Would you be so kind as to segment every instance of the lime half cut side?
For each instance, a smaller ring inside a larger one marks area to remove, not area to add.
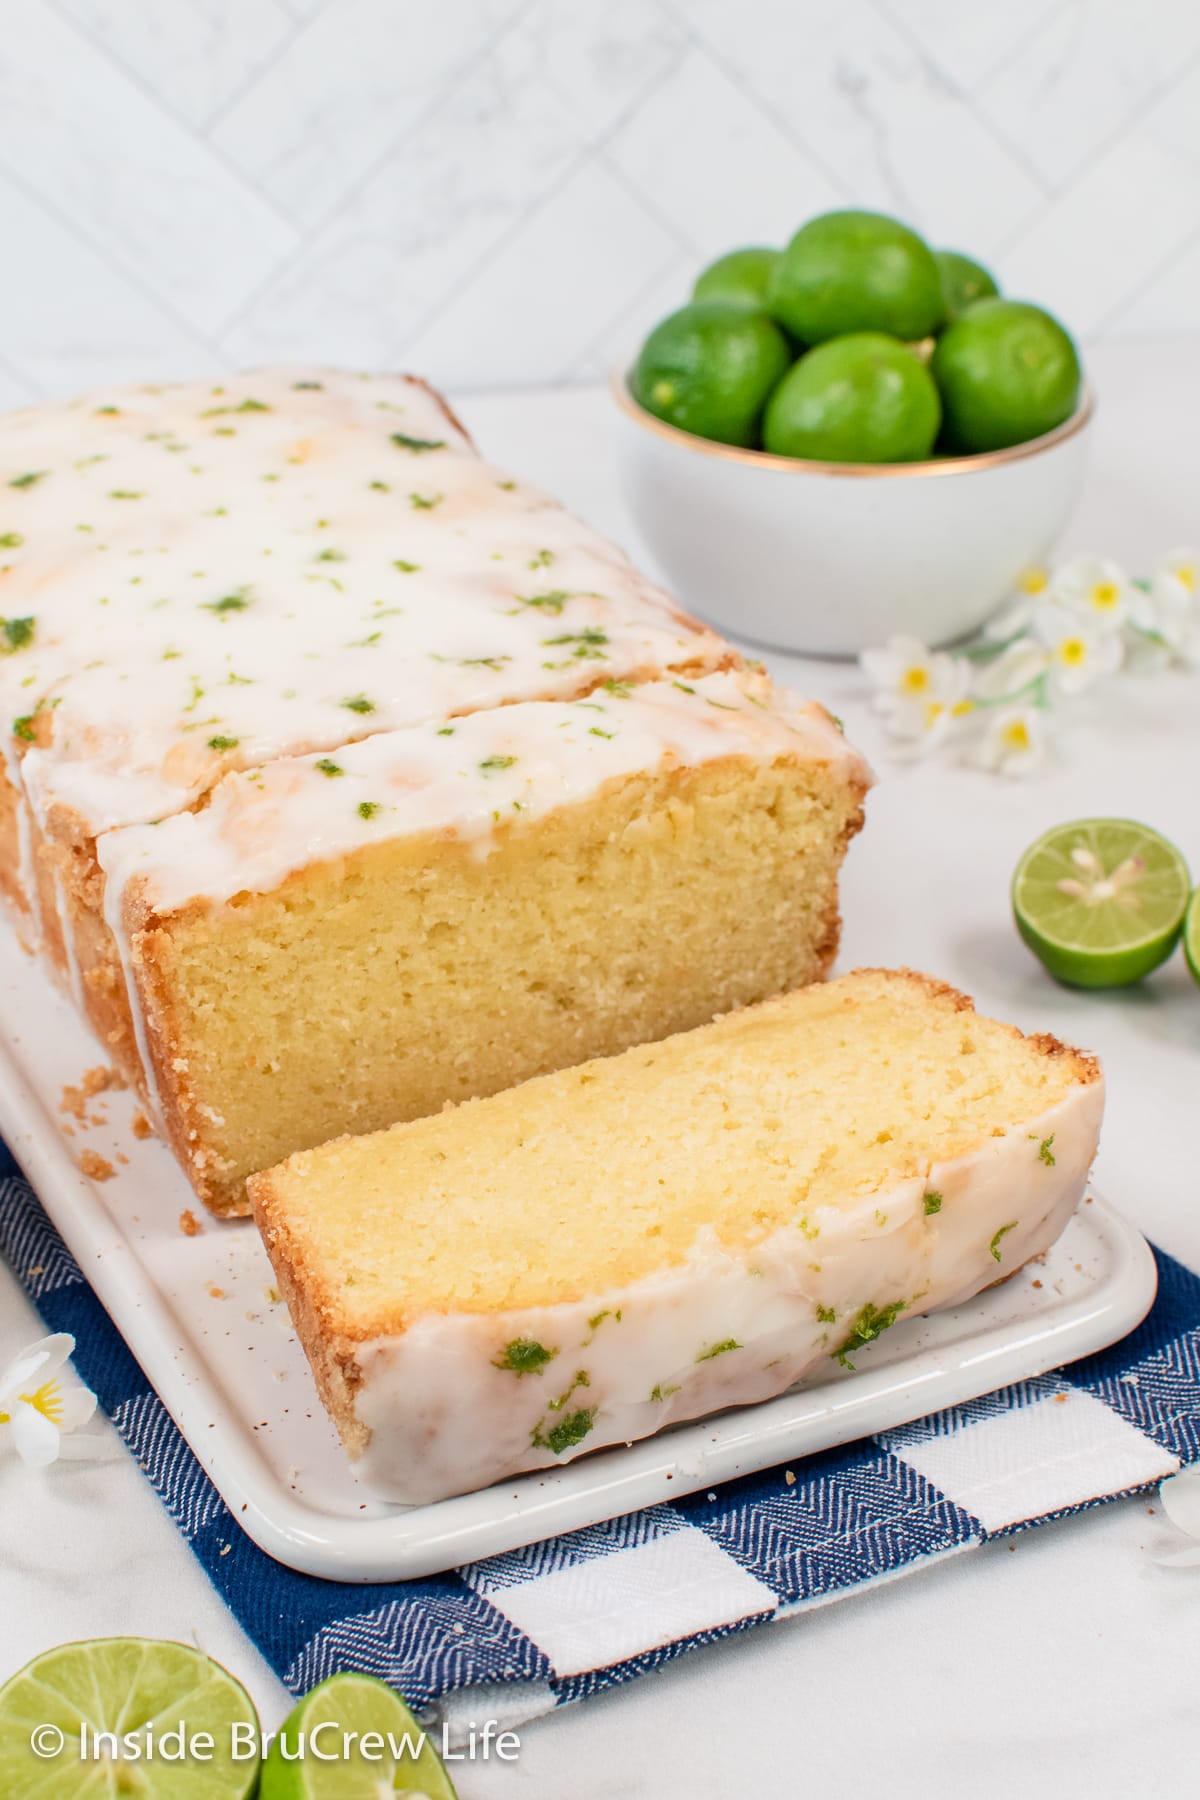
[[[132,1800],[244,1800],[254,1789],[258,1772],[259,1720],[243,1687],[206,1655],[184,1644],[128,1637],[74,1643],[41,1654],[0,1688],[0,1792],[6,1800],[104,1800],[125,1795]],[[113,1734],[111,1743],[96,1734]]]
[[[1027,849],[1015,872],[1012,890],[1013,911],[1020,936],[1053,976],[1065,983],[1087,989],[1126,986],[1149,974],[1169,956],[1178,942],[1188,902],[1191,881],[1182,855],[1166,838],[1137,821],[1094,817],[1054,827]]]
[[[1183,933],[1184,950],[1187,963],[1193,977],[1200,985],[1200,887],[1193,894],[1187,910]]]
[[[333,1676],[313,1688],[290,1712],[263,1766],[258,1800],[379,1800],[382,1795],[407,1795],[412,1800],[457,1800],[454,1789],[432,1741],[398,1693],[381,1680],[347,1671]]]

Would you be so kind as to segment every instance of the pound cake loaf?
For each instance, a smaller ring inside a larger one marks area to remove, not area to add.
[[[255,1215],[321,1394],[367,1486],[390,1500],[422,1504],[647,1435],[673,1422],[779,1395],[910,1315],[960,1303],[1050,1247],[1079,1203],[1097,1145],[1104,1099],[1100,1068],[1091,1056],[978,1016],[964,995],[911,971],[866,970],[728,1015],[706,1026],[367,1137],[333,1142],[250,1179]]]
[[[278,370],[181,387],[125,389],[0,420],[0,885],[25,941],[42,950],[171,1142],[201,1197],[218,1211],[245,1211],[244,1175],[342,1131],[365,1132],[559,1066],[660,1036],[824,974],[837,945],[837,872],[870,776],[823,711],[788,699],[556,503],[483,462],[442,400],[412,378]]]

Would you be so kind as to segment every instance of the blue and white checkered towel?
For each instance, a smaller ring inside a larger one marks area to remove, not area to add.
[[[393,1682],[416,1707],[451,1717],[485,1703],[491,1715],[513,1724],[642,1673],[702,1643],[820,1604],[1014,1531],[1144,1489],[1200,1455],[1200,1278],[1159,1253],[1159,1299],[1145,1322],[1122,1344],[1080,1363],[888,1433],[438,1577],[378,1586],[337,1585],[280,1567],[245,1537],[195,1459],[25,1182],[0,1143],[0,1244],[51,1330],[75,1334],[77,1372],[94,1390],[222,1597],[288,1687],[298,1692],[339,1669],[367,1670]]]

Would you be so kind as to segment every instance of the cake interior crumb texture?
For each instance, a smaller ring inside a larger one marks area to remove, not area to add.
[[[245,1209],[244,1177],[294,1151],[347,1131],[370,1132],[556,1069],[706,1023],[714,1016],[824,976],[838,944],[837,879],[847,839],[859,827],[861,791],[825,763],[783,755],[772,763],[734,755],[693,768],[649,770],[609,784],[585,804],[563,806],[535,820],[498,826],[484,855],[472,844],[427,834],[387,839],[338,861],[307,867],[268,893],[244,893],[217,909],[197,907],[134,934],[152,1022],[178,1079],[179,1109],[172,1126],[206,1200],[228,1211]]]
[[[250,1183],[258,1214],[295,1315],[307,1322],[307,1336],[353,1342],[402,1331],[424,1315],[547,1306],[617,1289],[682,1261],[706,1227],[726,1248],[743,1249],[814,1213],[914,1177],[1048,1111],[1073,1088],[1100,1078],[1092,1058],[977,1015],[963,995],[912,973],[865,970],[722,1018],[701,1030],[558,1073],[366,1139],[345,1139],[295,1157]]]

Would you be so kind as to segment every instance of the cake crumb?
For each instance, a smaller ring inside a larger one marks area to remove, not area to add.
[[[215,1299],[222,1299],[226,1298],[224,1290],[215,1284],[209,1284],[207,1291],[210,1296]]]
[[[1054,1396],[1055,1403],[1061,1404],[1066,1403],[1069,1395],[1060,1392]]]
[[[131,1120],[131,1128],[135,1139],[144,1140],[150,1138],[153,1134],[153,1127],[144,1113],[139,1110],[134,1113]]]
[[[191,1209],[186,1209],[179,1215],[179,1227],[185,1236],[193,1237],[200,1234],[202,1230],[202,1226]]]
[[[96,1152],[91,1150],[85,1150],[80,1153],[78,1161],[79,1168],[87,1176],[96,1181],[105,1181],[112,1178],[116,1172],[112,1164]]]
[[[785,1483],[790,1487],[795,1485],[796,1481],[796,1477],[793,1471],[789,1469],[784,1472]]]
[[[78,1085],[66,1084],[62,1091],[60,1110],[76,1119],[80,1123],[97,1123],[95,1119],[89,1120],[86,1111],[87,1102],[103,1091],[124,1089],[125,1082],[115,1070],[102,1064],[85,1070]]]
[[[1036,1289],[1041,1289],[1043,1285],[1041,1280],[1035,1278],[1032,1282],[1032,1286]]]

